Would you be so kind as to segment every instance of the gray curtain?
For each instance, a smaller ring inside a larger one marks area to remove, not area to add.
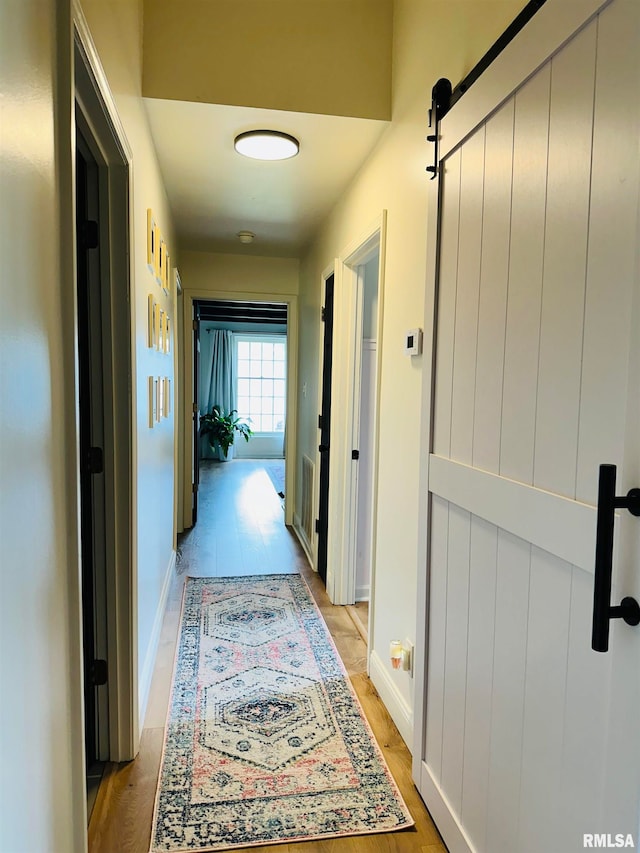
[[[230,330],[212,329],[201,336],[201,349],[200,358],[201,362],[200,409],[202,413],[210,412],[214,405],[218,405],[227,413],[236,407],[235,390],[235,380],[233,368],[233,334]],[[201,439],[201,458],[213,458],[213,453],[206,437]]]

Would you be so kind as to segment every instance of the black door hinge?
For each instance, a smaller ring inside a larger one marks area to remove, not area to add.
[[[104,469],[103,449],[99,447],[89,447],[86,453],[85,462],[88,473],[93,474],[98,474],[103,473]]]
[[[321,321],[325,323],[326,315],[325,307],[322,307],[321,310]]]
[[[320,523],[319,519],[316,519],[315,522],[315,532],[318,533],[320,532]]]
[[[318,427],[319,429],[323,429],[324,421],[324,419],[322,415],[319,415],[318,418]]]
[[[94,659],[91,664],[89,675],[90,683],[94,686],[101,686],[107,683],[108,679],[108,672],[107,661],[102,659]]]
[[[93,220],[86,220],[81,222],[79,230],[79,238],[82,248],[86,250],[94,249],[98,248],[99,242],[99,231],[98,222]]]
[[[351,456],[352,460],[359,460],[359,450],[353,448]]]

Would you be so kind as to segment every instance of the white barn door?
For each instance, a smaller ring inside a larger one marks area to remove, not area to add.
[[[429,462],[429,532],[426,689],[421,700],[421,753],[416,782],[451,851],[565,853],[584,850],[585,836],[608,834],[640,845],[640,629],[613,619],[607,654],[591,650],[598,465],[618,465],[617,495],[640,485],[640,289],[639,285],[640,3],[634,0],[603,2],[550,0],[492,68],[456,105],[442,123],[433,429]],[[616,512],[612,605],[628,595],[640,600],[640,520],[623,509]],[[524,63],[535,35],[566,24],[580,6],[585,12],[557,42],[557,47],[491,103],[499,69]]]

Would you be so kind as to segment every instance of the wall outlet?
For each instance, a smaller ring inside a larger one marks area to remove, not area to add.
[[[413,677],[414,661],[414,645],[409,639],[405,639],[402,645],[402,669],[407,672]]]

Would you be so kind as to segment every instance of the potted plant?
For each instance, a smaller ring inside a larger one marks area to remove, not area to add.
[[[218,451],[218,456],[221,461],[227,461],[232,457],[228,450],[233,445],[236,433],[242,435],[247,443],[252,433],[248,423],[238,417],[235,409],[226,414],[221,407],[214,405],[211,411],[201,416],[200,421],[200,436],[206,436],[212,449]]]

